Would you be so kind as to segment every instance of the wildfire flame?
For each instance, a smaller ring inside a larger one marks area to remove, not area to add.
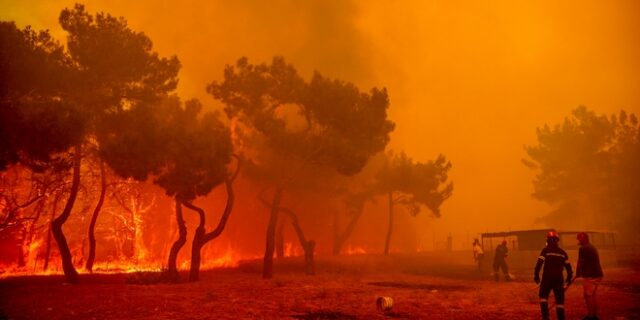
[[[367,252],[368,251],[364,248],[359,246],[352,246],[350,245],[346,248],[345,253],[348,255],[355,255],[366,254]]]
[[[29,247],[28,259],[25,267],[20,267],[13,265],[0,266],[0,278],[4,278],[16,276],[35,275],[55,275],[63,273],[59,257],[50,259],[48,270],[42,270],[42,261],[38,261],[38,250],[41,245],[42,241],[34,241]],[[131,273],[144,271],[149,272],[160,272],[165,263],[148,261],[145,252],[141,250],[142,257],[135,257],[129,260],[115,259],[104,261],[98,261],[94,264],[93,273],[100,274]],[[249,259],[255,259],[255,256],[251,256],[243,255],[229,247],[225,251],[216,253],[207,251],[203,251],[203,257],[201,266],[201,270],[220,268],[233,268],[239,265],[240,260]],[[181,271],[190,269],[190,259],[179,260],[178,267]],[[76,264],[77,271],[82,274],[87,274],[89,273],[82,265]],[[74,261],[81,261],[81,259],[74,259]]]

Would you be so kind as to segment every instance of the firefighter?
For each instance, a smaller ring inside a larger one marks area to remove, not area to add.
[[[512,280],[508,272],[508,267],[506,262],[506,258],[508,254],[507,241],[503,240],[496,248],[494,258],[493,267],[495,279],[497,281],[499,281],[499,275],[498,271],[501,269],[507,281]]]
[[[550,292],[553,290],[556,306],[557,320],[561,320],[565,319],[564,301],[564,289],[563,269],[566,269],[567,275],[566,282],[568,286],[572,282],[573,271],[566,252],[558,247],[559,237],[555,231],[550,231],[547,235],[547,245],[541,252],[536,264],[534,274],[534,280],[536,284],[540,284],[539,292],[540,304],[542,319],[549,319],[549,313],[548,300]],[[544,266],[541,280],[539,273],[543,265]]]
[[[581,277],[583,278],[583,288],[585,301],[588,313],[584,319],[591,320],[597,320],[596,290],[603,277],[603,272],[600,263],[599,255],[597,250],[589,241],[588,233],[581,232],[576,236],[580,246],[578,260],[576,268],[576,278]]]

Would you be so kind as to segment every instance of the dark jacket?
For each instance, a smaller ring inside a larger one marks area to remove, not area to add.
[[[600,263],[599,255],[597,249],[593,245],[589,243],[580,247],[578,261],[576,269],[576,273],[578,277],[593,278],[599,278],[603,277],[603,272]]]
[[[497,246],[495,251],[494,262],[500,262],[504,261],[508,254],[508,249],[506,245],[501,244]]]

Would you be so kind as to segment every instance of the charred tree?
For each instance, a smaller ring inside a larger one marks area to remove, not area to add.
[[[333,248],[333,255],[340,255],[341,251],[344,244],[353,232],[357,223],[364,212],[364,208],[359,208],[361,209],[357,211],[352,215],[351,215],[348,223],[344,230],[340,234],[339,230],[334,239]]]
[[[277,201],[278,206],[275,205],[275,197],[274,199],[274,203],[270,203],[261,196],[264,190],[259,194],[258,198],[263,205],[272,209],[276,209],[280,212],[284,213],[291,219],[292,225],[295,231],[302,248],[305,253],[305,272],[310,275],[315,274],[314,255],[315,245],[315,241],[311,240],[307,241],[296,214],[293,210],[283,207],[279,206],[281,200],[281,196],[282,190],[280,189],[280,195]]]
[[[262,275],[264,279],[269,279],[273,277],[273,260],[275,245],[275,231],[278,219],[279,207],[281,201],[283,189],[281,188],[276,188],[271,205],[270,215],[269,222],[267,227],[266,240],[266,244],[265,253],[263,261],[263,275]]]
[[[385,163],[377,174],[375,191],[378,195],[387,195],[389,215],[388,226],[385,242],[384,254],[388,255],[389,253],[394,221],[394,205],[399,204],[406,208],[411,216],[419,215],[423,206],[429,209],[434,217],[440,217],[440,205],[452,195],[453,183],[448,181],[448,172],[452,165],[444,156],[440,155],[434,160],[423,163],[414,161],[403,152],[395,154],[390,150],[386,155]]]
[[[94,210],[90,221],[88,233],[89,247],[89,252],[88,257],[86,263],[86,270],[92,273],[92,270],[95,258],[96,243],[95,234],[95,228],[97,220],[104,202],[105,197],[107,189],[107,185],[105,169],[103,161],[100,161],[101,188],[100,195],[98,201]]]
[[[386,90],[374,88],[367,93],[361,91],[353,84],[324,77],[317,71],[308,82],[299,76],[295,68],[280,57],[275,57],[270,64],[250,64],[246,58],[239,59],[236,64],[225,69],[223,82],[214,82],[208,85],[207,91],[226,105],[224,111],[229,119],[235,120],[263,139],[245,139],[249,148],[256,152],[255,157],[264,161],[256,166],[256,178],[276,188],[270,210],[267,228],[263,272],[263,278],[271,278],[273,274],[273,259],[279,208],[283,189],[302,176],[299,170],[308,165],[325,168],[342,175],[353,175],[360,171],[372,155],[383,150],[389,140],[389,134],[395,125],[388,120],[386,111],[389,104]],[[305,128],[292,129],[293,119],[279,116],[280,110],[296,109]]]
[[[182,211],[182,202],[176,197],[176,220],[179,232],[179,237],[173,244],[170,251],[168,260],[167,269],[167,276],[169,281],[175,282],[179,281],[179,273],[177,267],[177,257],[180,250],[186,242],[187,230]]]
[[[206,234],[205,225],[205,218],[206,218],[204,210],[195,206],[190,203],[184,203],[188,208],[197,212],[200,218],[200,222],[193,239],[192,252],[189,281],[195,281],[199,280],[199,273],[201,262],[201,250],[204,245],[218,237],[224,230],[233,208],[235,200],[235,195],[233,189],[233,183],[239,173],[240,167],[240,162],[233,176],[226,180],[225,184],[227,195],[227,200],[225,208],[216,228],[210,232]]]
[[[51,225],[51,232],[58,245],[59,250],[62,262],[63,271],[67,282],[74,284],[78,283],[78,274],[72,262],[72,256],[67,242],[63,232],[62,227],[69,217],[73,208],[78,193],[80,182],[80,173],[82,154],[82,145],[77,145],[74,150],[73,165],[73,176],[69,196],[61,215],[54,219]]]
[[[192,248],[192,255],[189,281],[195,281],[199,280],[199,273],[201,262],[201,250],[204,245],[218,237],[224,230],[233,208],[235,201],[235,195],[233,189],[233,184],[239,173],[241,164],[238,157],[235,158],[238,160],[238,165],[236,170],[230,178],[226,179],[225,184],[227,195],[227,202],[223,213],[216,228],[207,234],[205,231],[205,212],[201,209],[190,204],[185,203],[189,208],[198,212],[200,219],[200,223],[194,236]]]
[[[394,215],[393,209],[394,205],[393,193],[389,191],[388,196],[388,210],[389,216],[387,232],[385,240],[385,243],[384,254],[387,255],[389,254],[389,250],[392,232],[393,229]]]
[[[307,241],[302,229],[300,225],[296,214],[291,210],[287,208],[280,207],[279,210],[287,214],[291,220],[292,224],[297,236],[300,243],[305,253],[305,270],[306,274],[311,275],[315,274],[314,255],[315,245],[315,241],[311,240]]]
[[[43,266],[43,270],[46,271],[48,268],[50,257],[51,252],[51,248],[52,228],[51,228],[54,218],[55,220],[55,213],[57,210],[60,199],[62,195],[62,191],[58,192],[60,193],[57,193],[54,199],[53,206],[51,213],[48,231],[47,234],[45,252],[45,258]]]

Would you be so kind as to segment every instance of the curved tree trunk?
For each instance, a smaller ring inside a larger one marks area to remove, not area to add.
[[[333,251],[333,255],[339,255],[342,249],[342,247],[346,241],[350,236],[353,232],[353,231],[364,211],[364,208],[361,208],[356,214],[352,215],[344,231],[334,238]]]
[[[195,231],[192,243],[192,249],[190,270],[189,281],[197,281],[199,277],[199,270],[201,262],[201,249],[204,245],[205,225],[205,212],[201,208],[197,207],[192,204],[188,202],[182,203],[188,208],[197,212],[199,216],[199,224]]]
[[[275,231],[278,219],[279,207],[283,191],[282,188],[276,188],[273,199],[273,201],[271,204],[270,217],[267,230],[266,239],[266,245],[264,258],[263,263],[263,279],[269,279],[273,277],[273,259],[274,251]]]
[[[170,251],[168,262],[168,276],[170,281],[179,281],[179,274],[177,268],[177,257],[179,252],[182,247],[186,242],[187,232],[185,221],[184,221],[182,212],[181,201],[176,197],[176,220],[179,232],[179,237],[173,244]]]
[[[75,147],[74,158],[74,162],[72,183],[69,196],[61,215],[54,219],[51,225],[52,234],[58,245],[61,257],[64,274],[67,282],[74,284],[78,282],[78,274],[73,264],[70,250],[62,229],[63,224],[66,222],[70,215],[77,197],[80,181],[80,173],[82,154],[81,156],[82,147],[79,145]]]
[[[391,237],[392,233],[394,216],[393,215],[393,196],[392,192],[388,192],[389,212],[389,221],[385,244],[384,254],[387,255],[389,254],[389,250]]]
[[[205,211],[197,207],[190,203],[185,202],[184,204],[190,209],[195,211],[199,214],[200,222],[193,239],[191,264],[189,281],[195,281],[199,280],[199,273],[201,261],[201,248],[207,243],[218,237],[224,230],[233,208],[235,200],[235,195],[233,191],[233,183],[237,177],[241,168],[241,164],[238,157],[238,167],[232,176],[225,180],[225,184],[227,195],[227,201],[224,211],[216,228],[209,233],[205,233]]]
[[[98,202],[94,210],[91,218],[88,232],[89,246],[89,252],[86,264],[86,270],[92,273],[92,268],[94,263],[95,257],[96,244],[95,233],[94,233],[97,220],[99,214],[103,205],[107,188],[106,177],[104,163],[100,160],[101,186],[101,190]]]
[[[314,255],[315,245],[315,241],[311,240],[307,241],[296,215],[292,210],[285,208],[280,207],[280,211],[287,213],[292,221],[292,225],[298,237],[300,243],[305,253],[305,270],[306,274],[311,275],[315,274]]]
[[[198,227],[195,232],[192,244],[192,252],[190,270],[189,281],[195,281],[199,280],[199,273],[201,262],[201,250],[205,243],[204,238],[205,231],[204,227]]]
[[[49,224],[49,228],[47,234],[46,246],[45,251],[45,259],[43,267],[43,269],[45,272],[48,268],[51,250],[51,245],[52,231],[51,226],[55,217],[55,213],[57,210],[58,205],[62,192],[56,194],[54,201]]]

